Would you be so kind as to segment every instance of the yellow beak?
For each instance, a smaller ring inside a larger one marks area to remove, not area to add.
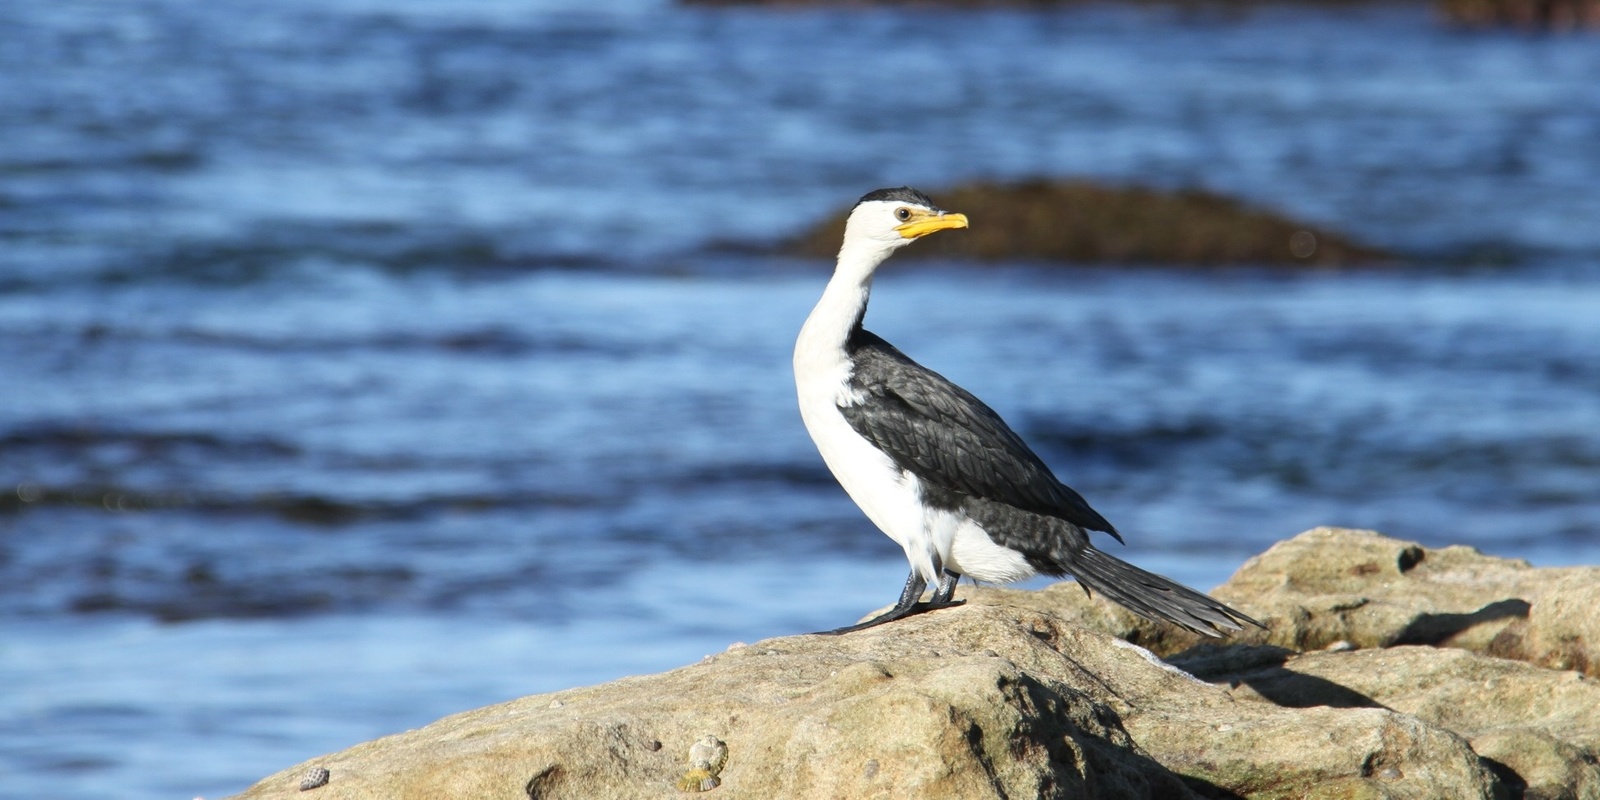
[[[915,239],[941,230],[963,228],[968,228],[968,219],[964,214],[956,213],[943,213],[939,214],[925,214],[897,226],[895,230],[907,239]]]

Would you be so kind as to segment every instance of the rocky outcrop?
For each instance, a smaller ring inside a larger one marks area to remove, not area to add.
[[[931,193],[945,209],[966,213],[973,226],[955,235],[933,237],[897,255],[981,261],[1040,261],[1062,263],[1173,264],[1209,266],[1228,265],[1270,265],[1302,267],[1338,267],[1379,262],[1386,254],[1326,229],[1248,206],[1230,198],[1198,190],[1170,192],[1138,187],[1107,186],[1080,180],[1049,181],[1039,180],[1012,184],[974,183]],[[836,255],[849,209],[844,209],[792,242],[789,249],[793,254],[831,258]]]
[[[1069,584],[1040,591],[971,590],[966,604],[846,636],[794,636],[743,645],[671,672],[531,697],[466,713],[317,759],[265,778],[243,798],[600,798],[671,797],[703,792],[729,797],[1464,798],[1600,798],[1600,685],[1590,677],[1598,569],[1543,570],[1459,548],[1433,550],[1366,532],[1318,528],[1253,558],[1216,595],[1272,626],[1228,643],[1201,643],[1136,619]]]
[[[1246,631],[1230,643],[1270,645],[1297,652],[1329,648],[1362,649],[1415,645],[1457,648],[1559,670],[1573,670],[1600,678],[1600,567],[1535,568],[1524,561],[1491,557],[1462,546],[1431,549],[1369,531],[1319,527],[1278,544],[1250,560],[1213,595],[1261,619],[1269,629]],[[1043,589],[1040,600],[1078,622],[1142,645],[1165,657],[1206,642],[1191,633],[1140,619],[1118,607],[1088,599],[1071,583]]]
[[[1600,29],[1600,0],[1438,0],[1436,7],[1447,20],[1454,24],[1475,27],[1508,26],[1526,30],[1567,31],[1578,29]]]
[[[1434,7],[1445,20],[1453,24],[1477,27],[1510,26],[1528,30],[1563,31],[1600,28],[1600,0],[1435,0]],[[843,7],[934,5],[967,9],[1068,6],[1081,0],[679,0],[686,5],[725,7],[764,6],[775,7],[793,7],[810,6]],[[1295,0],[1306,5],[1340,4],[1346,0]]]

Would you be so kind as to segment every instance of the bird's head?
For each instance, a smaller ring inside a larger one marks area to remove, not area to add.
[[[879,262],[895,250],[931,233],[947,229],[969,227],[966,215],[943,211],[927,195],[908,187],[874,190],[861,198],[847,219],[841,255],[849,253]]]

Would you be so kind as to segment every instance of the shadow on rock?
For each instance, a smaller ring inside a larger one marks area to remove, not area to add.
[[[1202,645],[1168,659],[1170,663],[1207,682],[1237,686],[1245,684],[1262,698],[1284,708],[1307,708],[1321,706],[1333,708],[1369,708],[1388,709],[1385,705],[1354,689],[1333,681],[1287,668],[1286,664],[1298,654],[1289,649],[1275,646],[1221,645]]]
[[[1422,613],[1401,631],[1393,643],[1397,645],[1413,644],[1432,645],[1443,645],[1459,634],[1482,624],[1509,619],[1526,619],[1530,615],[1531,603],[1519,598],[1511,598],[1490,603],[1472,613]]]

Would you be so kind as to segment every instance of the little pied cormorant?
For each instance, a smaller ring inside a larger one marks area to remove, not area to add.
[[[1258,622],[1212,598],[1099,551],[1089,541],[1087,531],[1102,531],[1122,542],[1116,530],[1075,491],[1057,480],[1048,467],[995,412],[972,394],[912,360],[862,326],[875,269],[897,249],[936,231],[968,227],[965,215],[942,211],[923,193],[904,187],[868,192],[849,215],[834,274],[802,328],[795,347],[794,364],[801,416],[828,467],[868,518],[903,548],[912,568],[896,607],[876,618],[829,633],[847,633],[925,611],[960,604],[951,598],[961,575],[983,582],[1009,583],[1041,574],[1074,576],[1078,582],[1146,618],[1170,622],[1212,638]],[[936,586],[929,603],[919,602],[928,584]]]

